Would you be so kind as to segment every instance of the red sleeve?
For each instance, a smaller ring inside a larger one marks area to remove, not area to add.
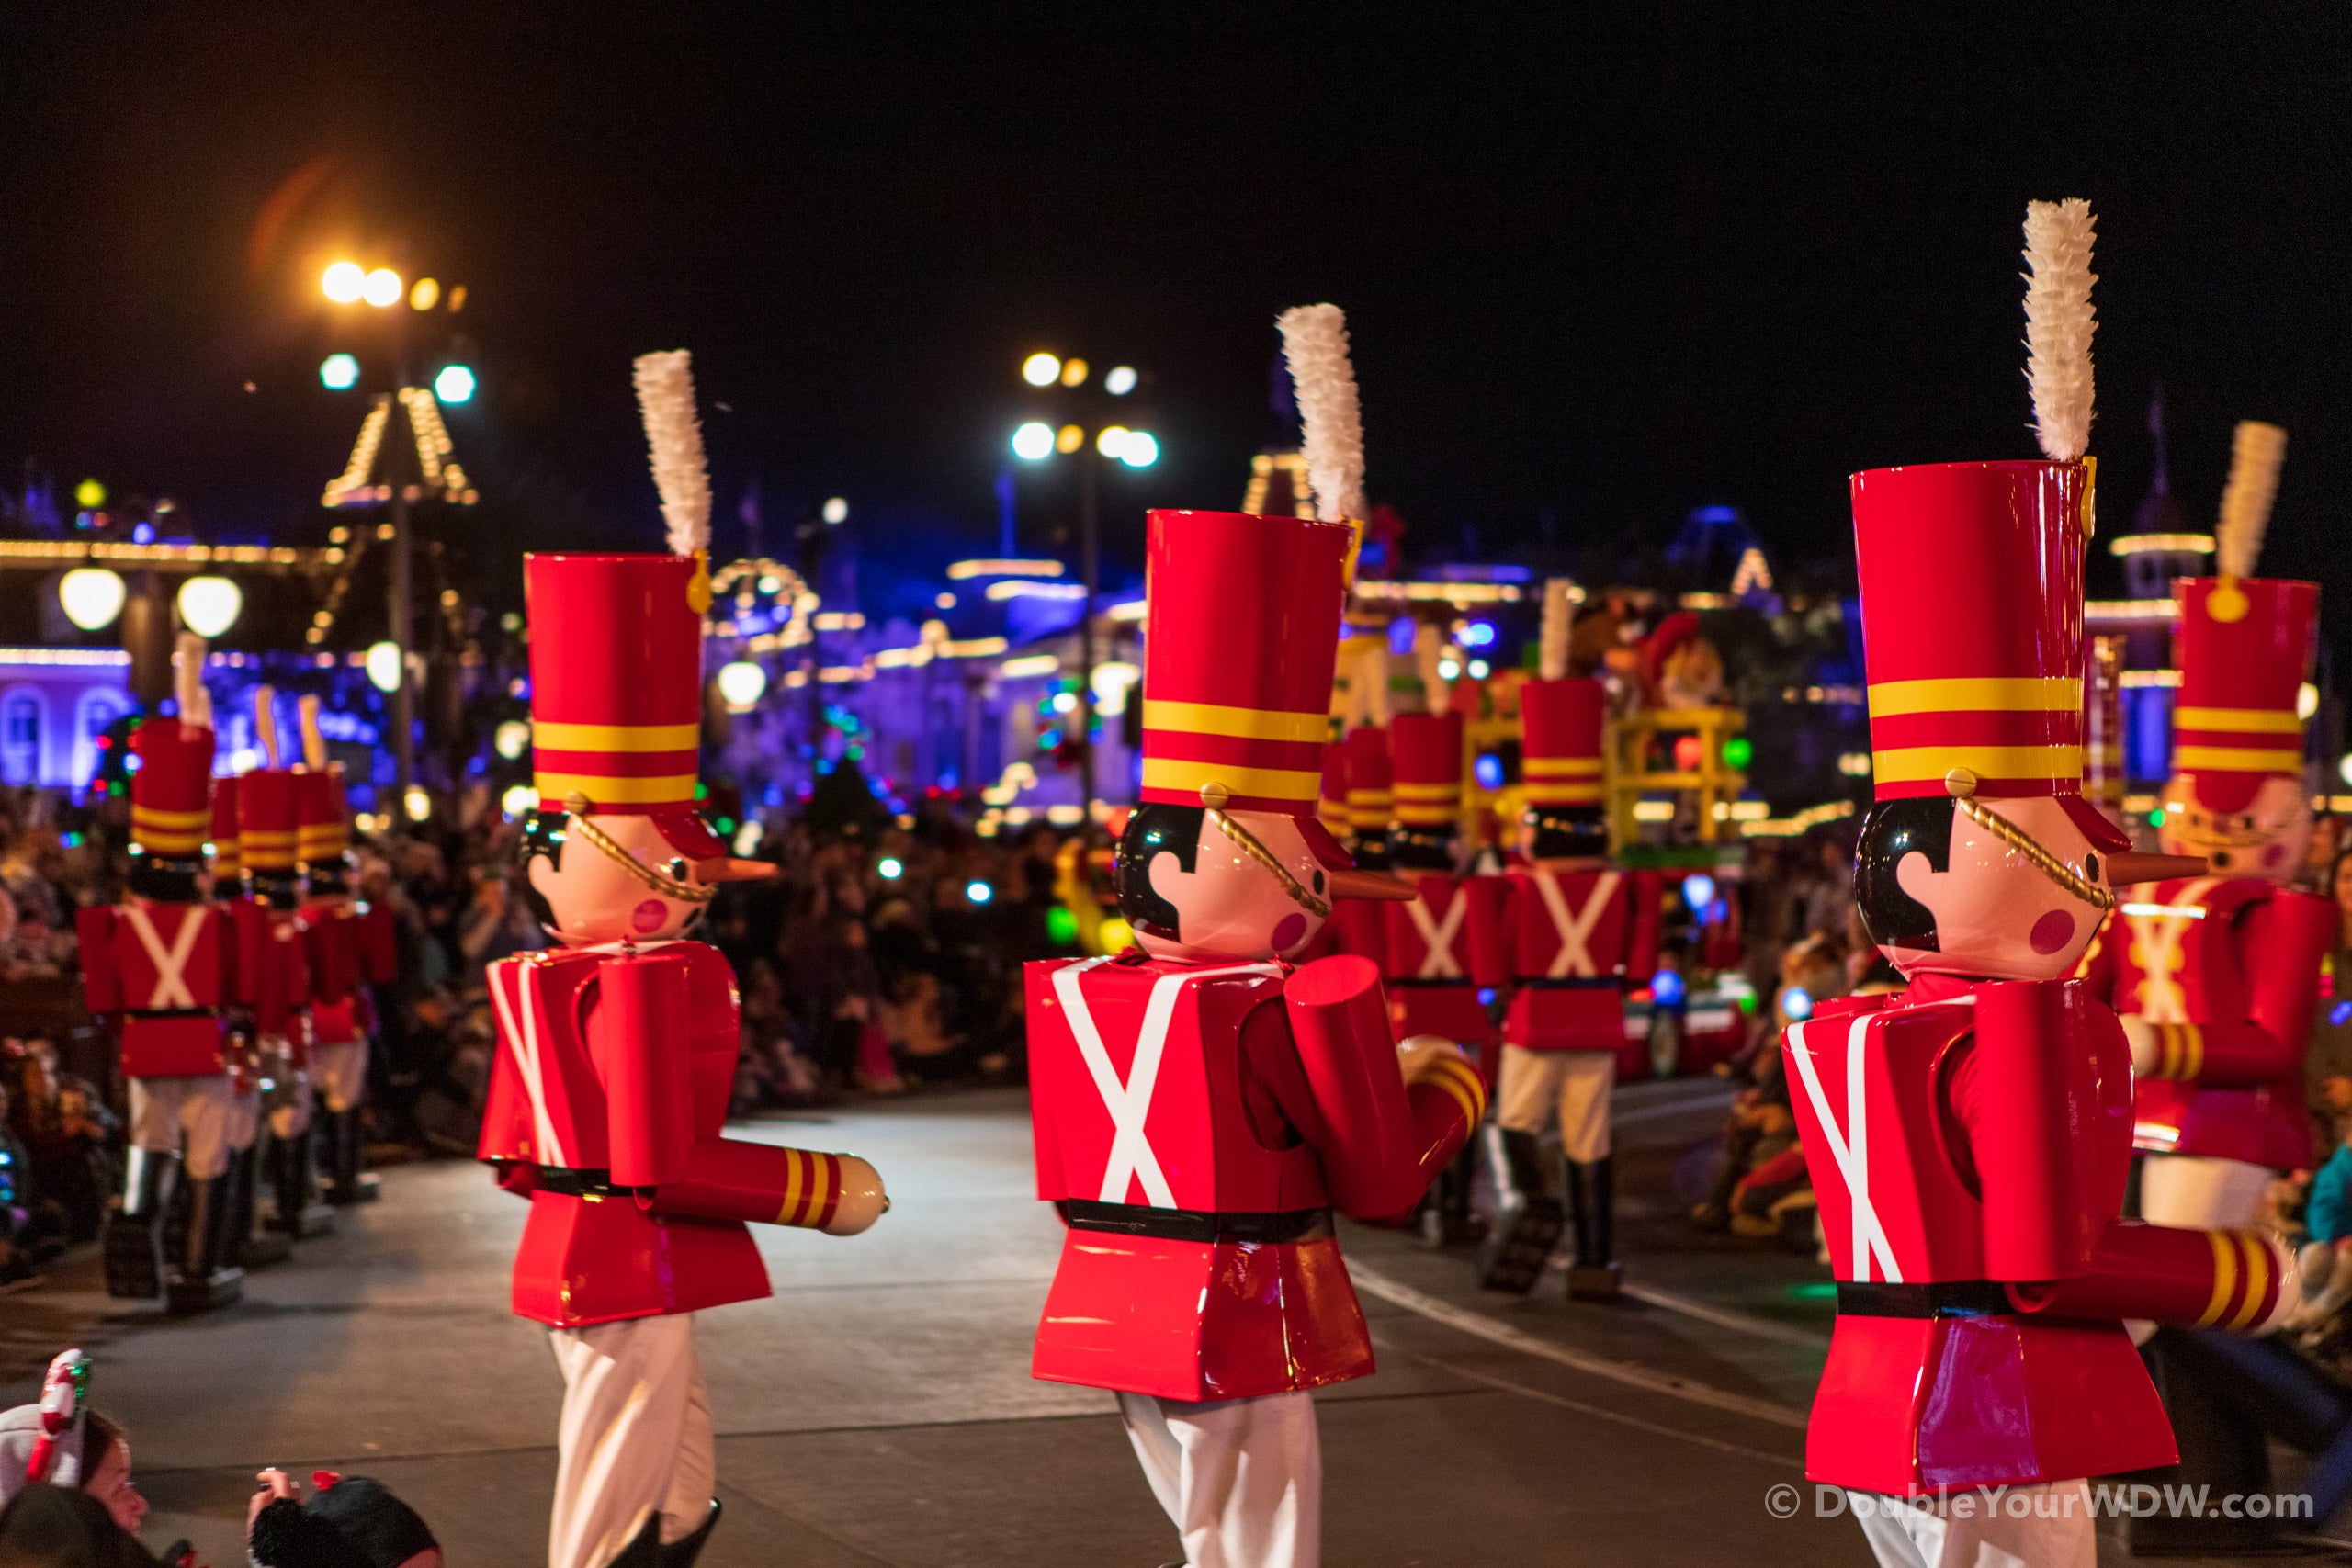
[[[1390,1031],[1377,967],[1365,958],[1341,955],[1293,973],[1284,986],[1284,1014],[1309,1103],[1290,1117],[1317,1153],[1332,1204],[1345,1213],[1366,1219],[1392,1218],[1417,1203],[1429,1182],[1467,1139],[1485,1106],[1475,1071],[1463,1062],[1457,1075],[1440,1070],[1409,1094]]]
[[[2085,1273],[2064,1280],[2009,1284],[2010,1300],[2025,1312],[2081,1318],[2142,1318],[2185,1326],[2266,1332],[2296,1303],[2294,1259],[2282,1241],[2255,1232],[2164,1227],[2130,1220],[2107,1220]]]
[[[651,1187],[684,1178],[695,1143],[690,1051],[684,1025],[687,1015],[687,963],[682,955],[658,951],[607,958],[598,966],[598,1001],[588,1017],[587,1045],[606,1097],[611,1181],[617,1187]]]
[[[1662,914],[1662,883],[1658,872],[1636,870],[1628,876],[1633,905],[1629,925],[1629,947],[1624,979],[1629,986],[1645,986],[1655,976],[1658,964]]]
[[[2064,982],[2008,982],[1977,988],[1973,1040],[1951,1079],[1951,1102],[1966,1130],[1969,1154],[1980,1188],[1987,1278],[1997,1280],[2050,1280],[2082,1272],[2088,1261],[2075,1223],[2080,1205],[2072,1143],[2070,1054],[2084,1050],[2074,1031],[2088,1022],[2070,1010]]]
[[[117,912],[111,906],[95,906],[80,908],[75,915],[78,949],[87,1006],[93,1013],[115,1012],[122,1009],[120,975],[113,941]]]
[[[2245,1017],[2211,1020],[2191,1024],[2153,1024],[2159,1040],[2157,1065],[2144,1077],[2193,1082],[2207,1087],[2250,1087],[2300,1075],[2316,1007],[2320,966],[2335,935],[2336,913],[2332,902],[2310,895],[2282,891],[2247,906],[2238,916],[2230,935],[2230,952],[2244,976]]]
[[[363,972],[369,982],[378,985],[390,984],[397,976],[397,934],[391,912],[388,908],[371,905],[356,923]]]
[[[1465,879],[1466,914],[1470,975],[1477,986],[1500,989],[1512,979],[1511,942],[1518,905],[1524,897],[1524,889],[1509,876],[1480,876]]]

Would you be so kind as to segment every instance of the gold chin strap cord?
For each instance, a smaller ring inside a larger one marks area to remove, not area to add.
[[[653,891],[683,902],[706,905],[715,897],[718,889],[677,879],[640,860],[593,823],[593,805],[582,793],[573,792],[566,797],[566,809],[571,818],[571,828]]]
[[[1969,818],[2003,841],[2075,897],[2104,912],[2112,909],[2117,900],[2114,892],[2052,852],[2019,827],[1990,810],[1970,795],[1957,795],[1955,804]]]
[[[1328,919],[1333,910],[1329,901],[1307,889],[1288,867],[1251,832],[1221,808],[1230,794],[1220,785],[1213,784],[1202,786],[1201,796],[1210,820],[1248,856],[1276,878],[1292,900],[1319,919]]]

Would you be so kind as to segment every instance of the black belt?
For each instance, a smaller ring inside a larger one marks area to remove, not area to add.
[[[2017,1314],[2018,1310],[2001,1283],[1984,1280],[1959,1280],[1915,1284],[1838,1281],[1838,1306],[1841,1315],[1922,1318]]]
[[[1576,977],[1546,977],[1520,979],[1514,983],[1520,987],[1532,990],[1620,989],[1620,981],[1614,976]]]
[[[1285,1244],[1326,1239],[1333,1235],[1329,1209],[1320,1208],[1279,1212],[1203,1212],[1064,1199],[1056,1205],[1069,1228],[1204,1244],[1229,1243]]]
[[[1417,988],[1456,987],[1467,989],[1479,989],[1474,979],[1440,977],[1428,978],[1417,977],[1385,978],[1384,984],[1390,988]]]
[[[198,1007],[187,1009],[125,1009],[125,1017],[138,1019],[159,1019],[187,1017],[205,1017],[217,1016],[218,1009]]]
[[[612,1185],[608,1169],[551,1167],[542,1165],[533,1167],[535,1190],[566,1196],[605,1198],[634,1196],[634,1189]]]

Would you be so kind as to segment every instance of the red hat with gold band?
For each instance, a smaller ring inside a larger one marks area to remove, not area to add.
[[[1388,729],[1379,727],[1362,727],[1349,733],[1343,746],[1347,761],[1347,793],[1349,826],[1357,834],[1385,832],[1394,811],[1393,774]]]
[[[2125,639],[2112,636],[2087,636],[2084,652],[2085,705],[2085,743],[2084,795],[2120,824],[2126,784],[2124,741],[2122,730],[2121,678]]]
[[[343,770],[338,763],[321,768],[305,768],[296,773],[297,829],[297,856],[304,865],[337,862],[349,851],[351,836]]]
[[[1528,680],[1520,690],[1522,731],[1522,777],[1527,806],[1539,811],[1597,810],[1602,802],[1602,746],[1605,695],[1601,682],[1589,679]]]
[[[1157,510],[1148,513],[1141,797],[1148,802],[1201,805],[1204,790],[1222,790],[1227,808],[1310,816],[1319,794],[1351,530],[1347,524],[1218,512]]]
[[[130,736],[130,750],[138,764],[130,779],[131,840],[141,852],[150,856],[177,860],[200,858],[211,820],[209,792],[216,741],[213,729],[175,717],[155,717],[140,724]]]
[[[289,872],[297,869],[299,835],[298,775],[291,768],[257,768],[241,776],[238,788],[239,840],[243,869],[247,872]]]
[[[1464,721],[1458,710],[1444,713],[1398,716],[1390,724],[1395,796],[1394,821],[1408,829],[1449,830],[1458,824],[1462,812],[1464,764]]]
[[[215,877],[232,879],[243,875],[239,818],[240,779],[234,776],[214,778],[209,840]]]
[[[1348,798],[1347,749],[1344,744],[1326,744],[1317,805],[1317,818],[1324,828],[1337,838],[1344,838],[1351,830]]]
[[[2304,761],[2304,720],[2299,716],[2298,696],[2310,669],[2320,588],[2314,582],[2242,577],[2232,579],[2187,579],[2176,581],[2181,682],[2175,694],[2173,773],[2188,779],[2199,805],[2218,812],[2237,812],[2248,806],[2267,777],[2300,777]]]
[[[583,795],[595,814],[650,815],[680,852],[706,858],[726,852],[695,811],[702,708],[702,611],[708,600],[702,562],[686,554],[526,554],[526,558],[535,779],[542,810],[567,810],[571,795]]]
[[[2096,843],[2121,848],[2120,832],[2080,797],[2084,756],[2083,637],[2084,504],[2089,479],[2084,464],[2046,461],[1996,461],[1910,466],[1860,472],[1850,479],[1868,678],[1875,796],[1881,800],[1972,793],[1986,798],[2058,797]]]

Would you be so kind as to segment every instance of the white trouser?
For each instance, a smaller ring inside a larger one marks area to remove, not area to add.
[[[307,1068],[295,1065],[288,1043],[281,1037],[264,1036],[261,1043],[262,1071],[267,1085],[265,1100],[271,1134],[280,1140],[293,1140],[307,1131],[311,1119],[311,1090]]]
[[[715,1449],[707,1392],[695,1348],[692,1314],[634,1318],[577,1329],[550,1329],[551,1346],[567,1384],[560,1427],[560,1454],[550,1532],[549,1568],[603,1568],[632,1541],[658,1510],[662,1541],[682,1540],[705,1523],[715,1487]]]
[[[2193,1228],[2246,1228],[2255,1225],[2264,1190],[2278,1173],[2269,1167],[2209,1156],[2150,1154],[2143,1157],[2141,1177],[2141,1215],[2150,1224]]]
[[[323,1096],[328,1111],[338,1114],[356,1108],[365,1099],[369,1042],[364,1037],[355,1041],[331,1043],[314,1043],[311,1056],[310,1073],[313,1086]]]
[[[193,1180],[212,1180],[226,1172],[230,1158],[233,1090],[225,1074],[185,1077],[134,1077],[130,1080],[130,1141],[139,1149],[167,1154],[183,1148],[184,1173]]]
[[[1125,1393],[1117,1395],[1124,1423],[1157,1500],[1179,1530],[1189,1568],[1317,1568],[1320,1561],[1320,1451],[1316,1413],[1309,1393],[1295,1392],[1249,1399],[1193,1404]]]
[[[1566,1158],[1589,1164],[1611,1154],[1610,1098],[1615,1077],[1616,1053],[1600,1050],[1537,1051],[1506,1043],[1501,1054],[1497,1098],[1498,1124],[1507,1131],[1542,1134],[1556,1110]]]
[[[2097,1568],[2096,1531],[2086,1482],[2078,1480],[1951,1495],[1926,1508],[1879,1495],[1849,1491],[1849,1496],[1880,1568]]]
[[[231,1151],[240,1155],[254,1145],[258,1136],[263,1098],[256,1084],[241,1091],[232,1090],[226,1122],[226,1139]]]

